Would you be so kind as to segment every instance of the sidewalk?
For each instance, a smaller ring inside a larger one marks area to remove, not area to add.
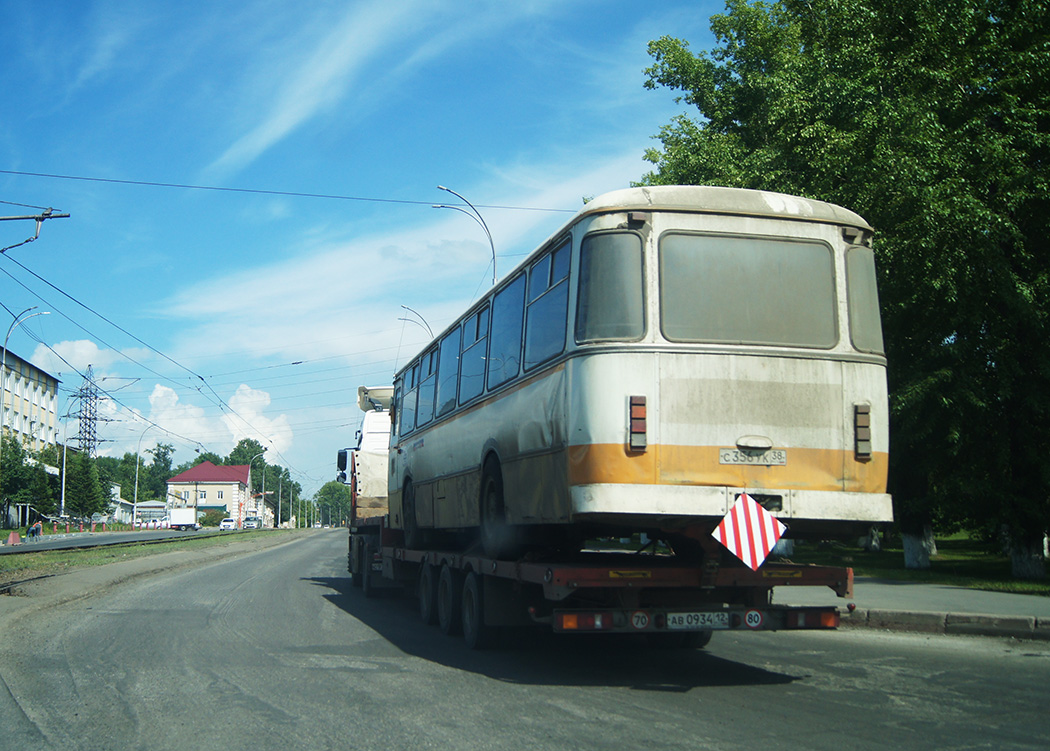
[[[794,605],[837,605],[842,613],[842,627],[861,627],[943,634],[984,635],[1031,639],[1050,640],[1050,597],[1033,596],[975,590],[938,584],[928,584],[858,577],[855,581],[853,601],[844,600],[835,596],[831,589],[779,587],[774,592],[774,603]],[[855,603],[855,610],[849,613],[848,604]]]

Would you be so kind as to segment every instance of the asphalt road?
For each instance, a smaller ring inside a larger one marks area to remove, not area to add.
[[[692,652],[654,650],[634,638],[559,639],[546,633],[524,636],[494,652],[470,652],[463,644],[419,623],[411,599],[391,595],[367,601],[345,577],[345,531],[333,530],[297,535],[289,544],[121,584],[48,609],[24,606],[6,618],[0,601],[0,749],[458,749],[835,749],[1047,749],[1050,743],[1050,644],[991,638],[926,636],[865,631],[717,634],[708,649]]]

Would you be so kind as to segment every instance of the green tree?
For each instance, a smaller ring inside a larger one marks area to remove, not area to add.
[[[252,463],[252,459],[265,450],[259,442],[253,439],[241,439],[225,460],[225,464],[233,466],[242,465],[247,465],[251,462],[253,467],[257,466],[258,459]],[[260,457],[261,461],[265,462],[265,457]]]
[[[265,450],[258,441],[251,439],[241,439],[225,460],[226,464],[231,466],[250,465],[251,487],[248,491],[253,494],[262,493],[264,485],[264,476],[268,481],[270,477],[270,469],[267,465],[264,454]],[[266,481],[267,495],[273,487]]]
[[[47,488],[40,487],[39,491],[46,500],[41,506],[41,514],[56,515],[60,512],[62,455],[60,446],[44,446],[35,456],[42,470],[45,466],[57,469],[58,473],[52,474],[44,470],[42,479]]]
[[[6,504],[11,503],[23,503],[28,502],[27,490],[29,483],[29,479],[25,462],[26,454],[22,442],[10,435],[3,435],[2,440],[2,449],[0,449],[0,495]]]
[[[29,503],[41,514],[49,516],[54,515],[57,511],[56,495],[52,484],[42,462],[39,457],[34,457],[34,462],[27,466]]]
[[[146,453],[150,454],[152,458],[147,472],[143,475],[143,467],[139,471],[139,498],[162,500],[166,499],[168,480],[175,474],[172,470],[172,457],[174,450],[174,445],[158,442],[153,449],[149,449]]]
[[[66,512],[74,517],[87,518],[96,513],[102,513],[107,508],[107,497],[101,484],[97,464],[89,457],[80,451],[68,453],[66,463]]]
[[[891,484],[897,518],[906,532],[932,521],[990,531],[1008,530],[1016,576],[1042,576],[1041,541],[1050,524],[1050,466],[1041,455],[1050,443],[1050,248],[1050,172],[1050,9],[1036,0],[917,0],[905,4],[879,0],[785,0],[769,3],[728,0],[726,14],[711,18],[718,45],[709,55],[694,55],[684,41],[666,37],[651,43],[647,86],[675,88],[700,116],[678,116],[658,133],[662,148],[646,152],[655,169],[642,179],[651,184],[700,183],[775,190],[831,201],[856,210],[876,227],[891,394]]]
[[[337,524],[350,517],[351,495],[349,486],[337,481],[329,481],[324,484],[315,494],[313,499],[320,511],[320,517],[323,522]]]
[[[224,459],[214,452],[204,451],[195,454],[191,460],[184,462],[176,467],[172,471],[172,476],[178,475],[206,461],[210,461],[213,464],[218,466],[224,464]]]
[[[39,458],[30,456],[21,441],[10,435],[5,435],[0,453],[0,506],[2,510],[0,517],[6,521],[11,504],[27,504],[42,514],[52,514],[54,510],[54,494],[44,467]]]
[[[288,469],[279,465],[267,465],[267,471],[266,488],[268,503],[274,510],[275,518],[279,524],[290,519],[291,513],[291,500],[293,493],[297,495],[302,492],[299,483],[293,480]]]

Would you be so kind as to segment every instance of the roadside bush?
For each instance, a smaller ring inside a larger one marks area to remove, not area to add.
[[[202,525],[206,527],[217,527],[226,516],[225,512],[220,510],[210,509],[206,511],[205,510],[203,518],[201,521]]]

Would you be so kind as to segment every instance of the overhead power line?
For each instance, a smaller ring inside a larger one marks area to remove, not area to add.
[[[318,199],[425,206],[432,207],[434,201],[413,200],[290,191],[187,184],[156,181],[147,181],[44,173],[8,170],[0,170],[0,174],[66,180],[134,186],[196,190]],[[522,211],[533,211],[567,213],[575,213],[575,210],[554,208],[476,204],[481,208]]]

